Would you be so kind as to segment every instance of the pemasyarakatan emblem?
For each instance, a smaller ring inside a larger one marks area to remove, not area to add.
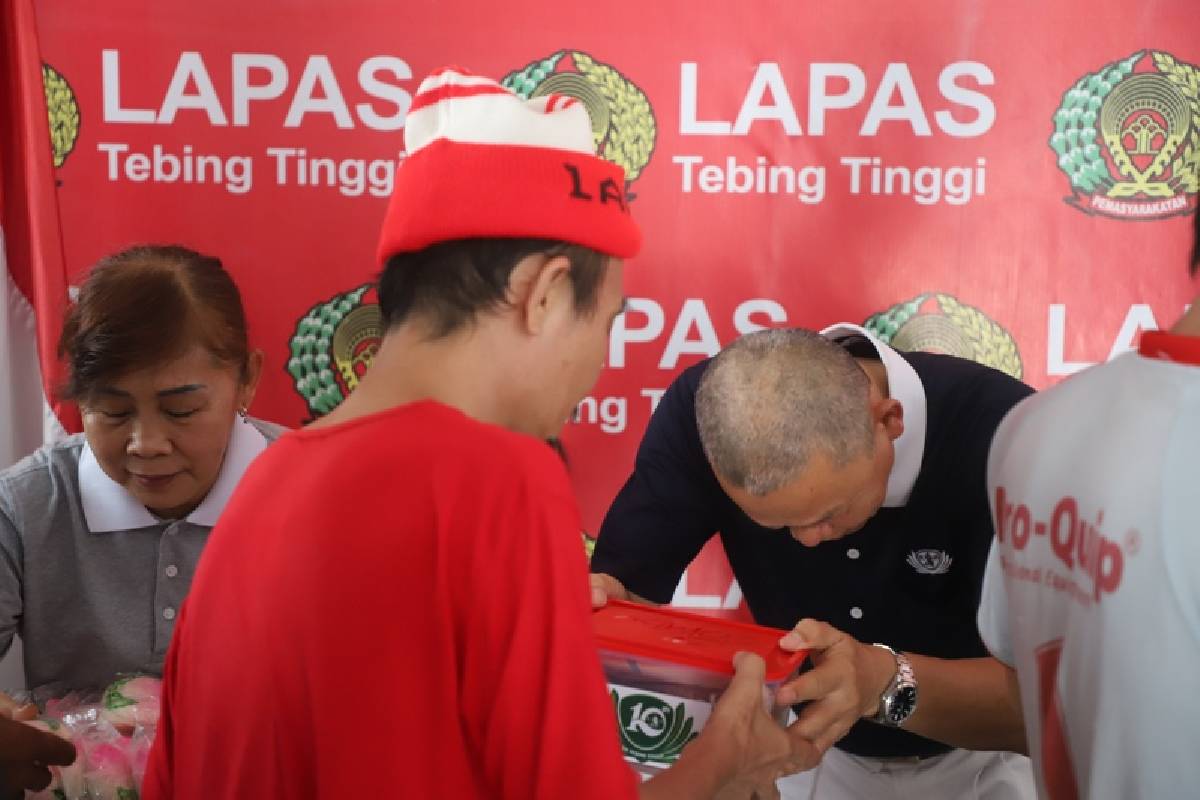
[[[1072,192],[1065,200],[1086,213],[1120,219],[1158,219],[1194,212],[1200,187],[1200,68],[1163,51],[1140,51],[1081,76],[1065,94],[1053,117],[1054,130],[1049,141]]]
[[[657,134],[657,124],[652,107],[644,91],[615,67],[601,62],[583,51],[561,50],[542,58],[536,59],[523,68],[509,73],[501,81],[502,85],[524,98],[543,96],[555,93],[575,97],[588,109],[597,154],[625,169],[627,197],[633,199],[630,188],[649,163],[654,152]]]
[[[1009,332],[979,309],[962,302],[952,295],[940,293],[923,293],[909,300],[897,303],[884,311],[871,315],[862,326],[899,350],[938,352],[969,359],[1004,372],[1017,379],[1023,378],[1023,364],[1015,341]]]
[[[291,354],[286,367],[294,382],[295,389],[305,400],[313,420],[330,412],[355,388],[370,366],[381,342],[383,333],[382,316],[377,302],[366,299],[374,284],[368,283],[314,305],[298,322],[290,343]]]

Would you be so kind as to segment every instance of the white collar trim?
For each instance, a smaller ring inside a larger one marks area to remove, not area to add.
[[[859,334],[868,338],[879,354],[887,376],[890,396],[900,403],[903,413],[904,432],[894,441],[895,458],[888,482],[884,507],[901,507],[908,502],[919,473],[923,458],[927,423],[927,396],[919,377],[911,365],[892,348],[867,329],[851,323],[839,323],[823,329],[820,334],[830,339],[851,334]]]
[[[148,511],[134,496],[104,472],[85,440],[80,457],[78,476],[82,506],[88,530],[94,534],[150,527],[161,524],[161,520]],[[197,508],[186,517],[187,521],[196,525],[208,527],[214,526],[242,476],[251,463],[268,445],[268,440],[254,425],[244,418],[239,418],[234,424],[220,472],[212,488]]]

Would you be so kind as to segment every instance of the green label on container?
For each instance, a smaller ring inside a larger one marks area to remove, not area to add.
[[[626,759],[637,764],[666,767],[676,761],[685,745],[697,736],[711,712],[711,703],[652,692],[639,689],[610,684],[611,695],[618,720],[620,739]]]

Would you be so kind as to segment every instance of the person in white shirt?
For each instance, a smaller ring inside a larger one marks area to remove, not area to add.
[[[998,428],[989,459],[988,482],[997,536],[989,558],[978,621],[983,640],[995,656],[1015,670],[1040,796],[1057,800],[1080,798],[1159,799],[1200,796],[1200,713],[1200,483],[1195,462],[1200,449],[1200,304],[1194,304],[1170,330],[1144,333],[1138,350],[1083,372],[1017,405]],[[1200,268],[1200,219],[1196,216],[1191,275]]]

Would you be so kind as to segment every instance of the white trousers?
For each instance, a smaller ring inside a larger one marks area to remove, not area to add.
[[[777,785],[784,800],[1035,800],[1036,792],[1031,761],[1024,756],[1005,752],[982,752],[957,749],[943,755],[915,762],[858,757],[831,747],[817,768],[781,779]]]

